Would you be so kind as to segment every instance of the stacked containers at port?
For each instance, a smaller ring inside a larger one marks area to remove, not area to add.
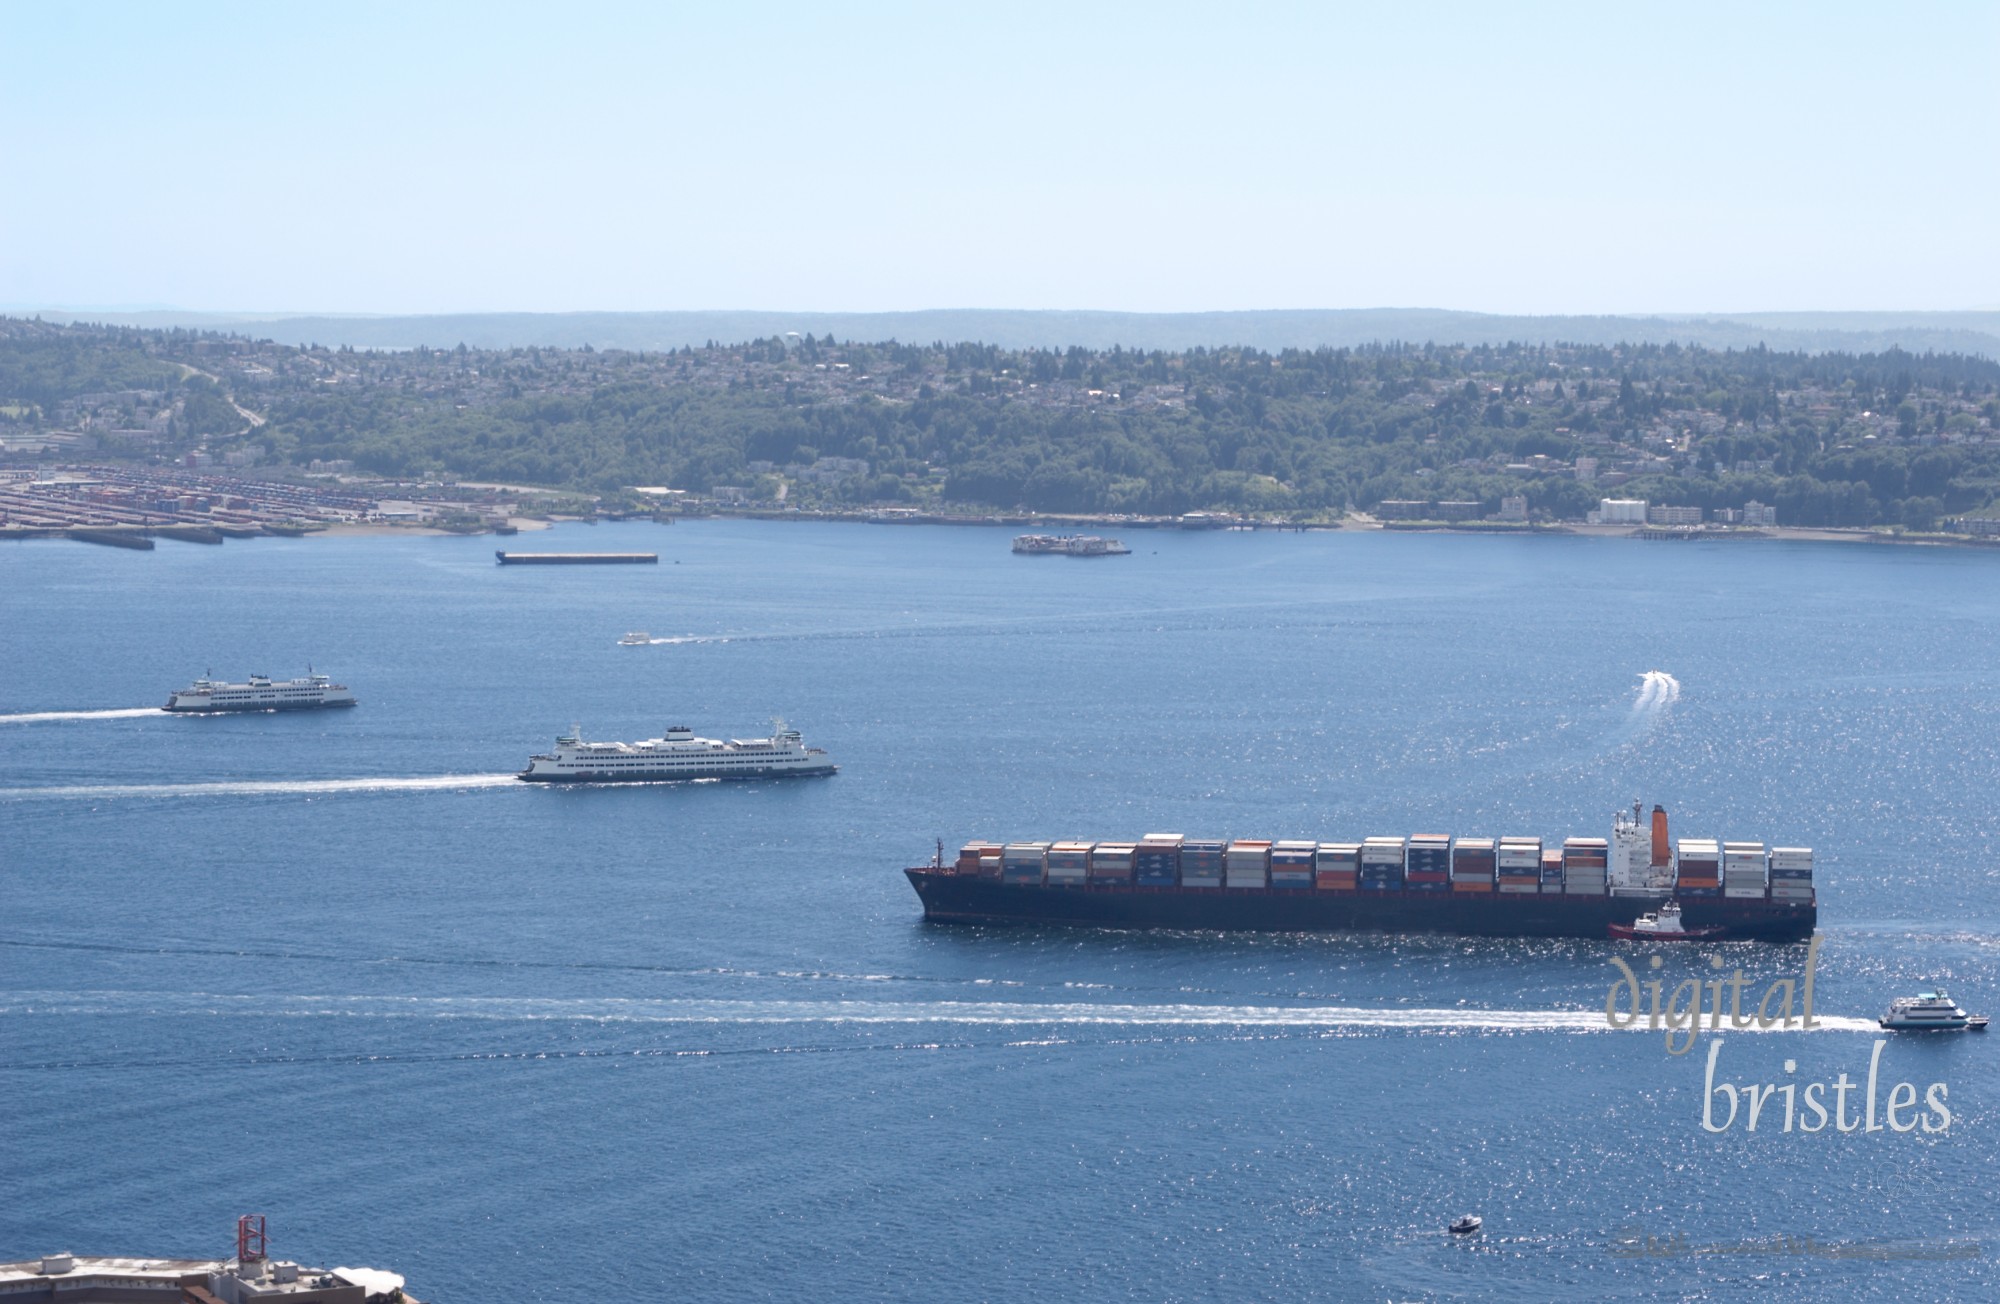
[[[1772,847],[1769,857],[1769,896],[1772,901],[1798,905],[1812,904],[1814,900],[1812,849],[1797,847]]]
[[[1273,889],[1310,890],[1315,886],[1315,859],[1318,843],[1311,841],[1278,841],[1273,845],[1270,857],[1270,885]]]
[[[1541,839],[1532,837],[1511,836],[1500,839],[1496,855],[1497,891],[1512,895],[1533,894],[1542,891],[1542,852]],[[1560,877],[1553,890],[1560,891]]]
[[[1317,889],[1325,891],[1354,891],[1358,885],[1360,845],[1345,843],[1320,843],[1315,854],[1315,879]]]
[[[1142,886],[1173,886],[1178,882],[1180,849],[1184,839],[1182,835],[1153,833],[1145,836],[1137,846],[1134,861],[1136,882]]]
[[[1724,897],[1740,899],[1763,899],[1767,893],[1765,851],[1763,843],[1728,842],[1723,845],[1722,884]]]
[[[1100,842],[1091,851],[1089,866],[1089,882],[1094,883],[1129,883],[1133,880],[1136,844],[1121,842],[1116,843]]]
[[[1080,886],[1087,882],[1092,843],[1079,841],[1064,841],[1051,844],[1046,859],[1046,881],[1049,885]]]
[[[1602,896],[1607,893],[1608,840],[1601,838],[1567,838],[1564,844],[1561,863],[1565,895],[1587,895]]]
[[[1455,893],[1478,893],[1491,894],[1495,888],[1496,858],[1496,844],[1492,838],[1457,838],[1452,850],[1451,890]]]
[[[1371,837],[1364,840],[1361,849],[1358,888],[1364,891],[1400,891],[1403,886],[1405,840],[1400,837]]]
[[[1227,843],[1221,840],[1188,838],[1183,840],[1180,850],[1180,883],[1184,887],[1221,888],[1224,877],[1224,859]]]
[[[1689,898],[1711,898],[1719,896],[1721,891],[1721,848],[1714,839],[1679,839],[1676,845],[1675,863],[1676,867],[1675,896]]]
[[[1444,892],[1449,891],[1451,864],[1451,839],[1445,835],[1417,834],[1408,839],[1405,861],[1405,886],[1409,891]]]
[[[1269,840],[1249,840],[1239,839],[1230,843],[1225,854],[1226,886],[1232,888],[1265,888],[1268,884],[1269,863],[1272,844]]]
[[[1002,855],[1002,880],[1007,883],[1024,884],[1041,884],[1044,880],[1046,857],[1051,844],[1047,842],[1006,843]]]

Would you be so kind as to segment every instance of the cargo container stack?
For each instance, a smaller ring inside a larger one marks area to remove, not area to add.
[[[1316,889],[1324,891],[1355,891],[1358,885],[1360,845],[1347,843],[1319,843],[1315,858]]]
[[[1268,886],[1268,873],[1272,844],[1269,840],[1237,839],[1228,845],[1225,855],[1225,886],[1232,888],[1264,888]]]
[[[1051,844],[1047,842],[1006,843],[1002,851],[1002,879],[1004,883],[1041,884],[1044,880],[1045,860]]]
[[[1179,880],[1180,848],[1185,839],[1179,834],[1152,833],[1145,836],[1135,849],[1135,881],[1142,886],[1174,886]]]
[[[1092,842],[1062,841],[1051,844],[1046,856],[1046,883],[1051,886],[1080,886],[1087,883]]]
[[[1092,849],[1089,865],[1089,883],[1130,883],[1133,878],[1136,845],[1128,842],[1100,842]]]
[[[1769,857],[1769,896],[1772,901],[1796,905],[1810,905],[1814,904],[1813,865],[1813,852],[1811,848],[1795,847],[1772,847]]]
[[[1410,891],[1443,892],[1449,891],[1451,864],[1451,838],[1445,835],[1417,834],[1408,839],[1405,861],[1405,886]]]
[[[956,869],[959,874],[996,878],[1000,877],[1001,860],[1005,847],[1001,843],[976,841],[963,844],[956,863]]]
[[[1185,838],[1180,847],[1180,883],[1184,887],[1221,888],[1224,880],[1224,861],[1227,844],[1224,840]]]
[[[1563,890],[1563,851],[1559,848],[1545,848],[1541,853],[1541,893],[1546,894],[1560,894]]]
[[[1763,843],[1728,842],[1723,845],[1722,879],[1723,897],[1737,899],[1763,899],[1767,894],[1766,855]]]
[[[1497,892],[1511,895],[1534,894],[1542,892],[1542,841],[1537,837],[1510,836],[1500,839],[1496,857]]]
[[[1273,889],[1310,890],[1315,886],[1315,860],[1318,843],[1311,841],[1277,841],[1272,848],[1270,856],[1270,885]]]
[[[1361,849],[1358,888],[1365,891],[1400,891],[1403,886],[1405,840],[1400,837],[1369,837],[1364,840]]]
[[[1680,839],[1676,846],[1675,896],[1686,898],[1712,898],[1720,895],[1721,847],[1713,839]]]
[[[1563,892],[1567,895],[1607,895],[1608,839],[1572,837],[1565,840],[1562,855]]]
[[[1452,850],[1451,890],[1455,893],[1490,894],[1495,890],[1496,860],[1495,842],[1489,838],[1458,838]]]

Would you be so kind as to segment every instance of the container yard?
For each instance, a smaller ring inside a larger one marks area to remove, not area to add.
[[[1656,806],[1648,823],[1637,806],[1615,817],[1612,837],[1570,836],[1553,845],[1536,836],[1377,835],[1350,841],[1202,837],[1153,832],[1133,841],[966,842],[955,860],[905,870],[930,920],[1195,929],[1446,932],[1472,936],[1605,938],[1610,925],[1626,925],[1671,899],[1679,903],[1688,928],[1719,928],[1729,938],[1790,942],[1808,939],[1817,923],[1812,849],[1700,838],[1669,842],[1665,809]]]

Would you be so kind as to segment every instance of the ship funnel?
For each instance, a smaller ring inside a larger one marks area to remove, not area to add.
[[[1668,818],[1664,806],[1656,804],[1652,811],[1651,850],[1651,866],[1665,866],[1671,864]]]

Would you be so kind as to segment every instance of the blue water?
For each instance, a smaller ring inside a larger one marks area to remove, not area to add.
[[[499,569],[489,539],[267,539],[139,554],[53,541],[0,548],[0,1253],[225,1254],[238,1212],[266,1212],[281,1256],[396,1268],[424,1300],[795,1299],[1179,1300],[1672,1298],[1985,1299],[2000,1295],[1994,1036],[1890,1042],[1881,1083],[1948,1084],[1949,1130],[1843,1134],[1701,1129],[1707,1035],[1680,1058],[1655,1034],[1602,1028],[1609,943],[1000,931],[927,927],[898,868],[971,837],[1599,833],[1635,796],[1670,807],[1676,833],[1815,845],[1825,938],[1816,981],[1820,1031],[1723,1035],[1720,1079],[1764,1084],[1865,1076],[1874,1039],[1857,1020],[1935,979],[1976,1009],[2000,1006],[1995,781],[2000,775],[2000,583],[1987,553],[1778,543],[1651,546],[1627,540],[1137,533],[1128,559],[1016,558],[986,529],[690,523],[562,528],[520,546],[661,551],[658,568]],[[832,780],[555,791],[502,779],[573,721],[594,737],[757,733],[779,713],[842,764]],[[363,705],[323,716],[17,718],[149,707],[202,671],[300,673],[308,660],[353,686]],[[1706,977],[1711,953],[1763,986],[1800,969],[1805,948],[1733,944],[1670,957],[1666,978]],[[1793,1235],[1822,1252],[1620,1257],[1632,1229],[1694,1246]],[[1950,1260],[1835,1257],[1890,1242]],[[1476,1244],[1441,1232],[1462,1211],[1487,1219]],[[1673,675],[1679,696],[1642,690],[1646,671]],[[635,628],[675,642],[617,646]]]

